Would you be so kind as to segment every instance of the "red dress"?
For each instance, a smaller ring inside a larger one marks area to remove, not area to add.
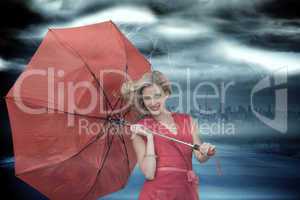
[[[139,200],[199,200],[199,195],[198,191],[199,181],[198,177],[192,169],[192,151],[191,147],[174,142],[158,136],[154,135],[154,140],[155,152],[158,157],[156,159],[156,169],[155,178],[152,180],[146,180],[139,195]],[[141,124],[153,131],[163,134],[191,143],[193,142],[191,131],[191,119],[188,114],[172,112],[172,116],[177,128],[177,134],[174,134],[162,124],[151,117],[147,117],[139,121],[138,124]],[[144,141],[146,142],[146,137],[143,137]]]

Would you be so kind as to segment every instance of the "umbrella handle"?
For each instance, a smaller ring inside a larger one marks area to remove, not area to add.
[[[200,145],[198,144],[194,144],[192,148],[195,150],[201,151],[200,150]]]

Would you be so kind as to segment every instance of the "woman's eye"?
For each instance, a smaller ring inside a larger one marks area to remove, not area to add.
[[[155,94],[154,97],[156,98],[160,98],[161,96],[161,94]]]
[[[143,97],[144,100],[148,100],[152,99],[148,96]]]

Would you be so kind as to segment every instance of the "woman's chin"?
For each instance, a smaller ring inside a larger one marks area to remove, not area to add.
[[[160,114],[162,112],[160,110],[154,111],[156,110],[150,110],[151,115],[152,115],[156,116]]]

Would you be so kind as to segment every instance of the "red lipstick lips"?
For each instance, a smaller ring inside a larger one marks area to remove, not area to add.
[[[159,103],[157,104],[153,105],[155,106],[150,106],[149,108],[154,111],[157,111],[159,109],[160,105]]]

